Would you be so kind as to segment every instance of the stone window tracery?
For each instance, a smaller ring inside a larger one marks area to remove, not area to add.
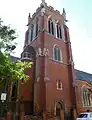
[[[58,46],[54,46],[54,60],[59,61],[61,62],[62,60],[62,54],[60,48]]]
[[[56,26],[56,33],[57,31],[56,35],[58,35],[56,37],[60,39],[62,39],[62,36],[61,25],[57,23]]]
[[[52,35],[54,35],[54,24],[51,18],[50,20],[49,18],[48,23],[48,32]]]
[[[91,90],[87,88],[83,88],[83,105],[86,106],[91,106],[92,104],[92,91],[89,91]]]

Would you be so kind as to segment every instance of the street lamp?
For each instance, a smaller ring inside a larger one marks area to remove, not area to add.
[[[6,102],[6,98],[7,94],[5,93],[1,93],[1,104],[2,102],[1,106],[2,105],[1,110],[0,114],[1,112],[1,118],[2,116],[3,108],[3,104],[5,100]]]
[[[1,100],[3,103],[6,99],[7,94],[5,93],[1,93]]]
[[[7,91],[6,88],[7,90],[7,85],[9,81],[9,79],[7,80],[6,81],[4,93],[1,93],[1,99],[0,97],[1,102],[1,106],[0,110],[1,108],[0,115],[2,118],[3,106],[4,101],[6,101],[7,97],[6,99],[7,95]],[[10,45],[12,46],[8,45],[7,44],[7,49],[5,51],[9,50],[13,51],[16,47],[15,45]],[[8,77],[9,77],[9,76],[8,75]]]

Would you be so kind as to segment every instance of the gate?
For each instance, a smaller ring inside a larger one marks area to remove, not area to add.
[[[28,101],[23,101],[17,102],[11,101],[13,102],[2,102],[4,103],[0,102],[0,119],[1,120],[1,118],[6,118],[8,111],[11,115],[11,120],[20,120],[20,115],[21,117],[20,113],[25,113],[24,116],[31,116],[29,115],[33,116],[33,102],[31,101],[32,102]]]

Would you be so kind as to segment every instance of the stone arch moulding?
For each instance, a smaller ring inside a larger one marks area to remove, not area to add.
[[[87,86],[88,85],[83,85],[81,88],[81,93],[82,105],[85,106],[84,103],[84,97],[83,99],[84,90],[87,90],[85,89],[89,90],[90,89],[91,91],[91,87]]]
[[[62,50],[58,44],[54,44],[53,47],[53,57],[52,55],[54,61],[55,56],[54,53],[55,47],[59,48],[60,52],[61,62],[63,62],[63,55]]]
[[[17,89],[17,85],[15,84],[13,84],[12,87],[11,96],[11,100],[15,100],[16,102],[17,98],[17,93],[18,95],[17,91],[18,93]]]
[[[56,109],[58,102],[61,106],[61,109],[63,109],[65,113],[65,105],[63,101],[64,100],[58,100],[60,101],[55,101],[54,114],[56,117]]]
[[[85,85],[84,84],[81,88],[81,93],[82,101],[83,103],[83,90],[86,89],[90,89],[90,87]]]
[[[49,21],[52,22],[50,21],[54,22],[54,18],[53,20],[52,15],[48,15],[47,18],[47,23],[46,28],[47,26],[46,30],[49,34],[49,30],[48,23]]]

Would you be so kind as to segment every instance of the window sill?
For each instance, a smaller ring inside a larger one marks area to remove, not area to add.
[[[90,108],[91,107],[92,109],[92,105],[88,106],[84,106],[83,104],[83,107],[88,108],[89,107]]]
[[[62,38],[54,37],[58,40],[64,40]]]
[[[64,90],[61,88],[57,88],[57,90]]]
[[[53,61],[54,63],[66,65],[68,66],[69,64],[62,61],[57,61],[55,60],[51,57],[49,57],[49,60]]]
[[[62,64],[63,62],[64,61],[60,61],[52,59],[54,62]]]

